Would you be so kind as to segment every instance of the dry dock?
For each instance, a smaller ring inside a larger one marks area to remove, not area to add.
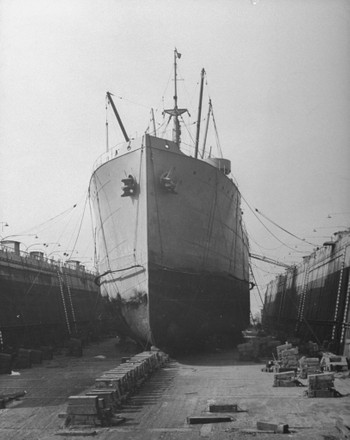
[[[239,362],[235,351],[223,351],[187,356],[171,361],[153,374],[118,412],[126,420],[123,424],[113,427],[96,427],[77,437],[62,435],[63,419],[58,416],[66,412],[68,396],[82,394],[93,384],[96,377],[120,364],[122,357],[132,354],[132,349],[126,352],[115,348],[115,339],[109,339],[85,348],[83,357],[77,358],[56,355],[54,359],[28,369],[19,371],[20,375],[0,375],[0,394],[14,394],[26,390],[25,396],[6,404],[6,408],[0,410],[0,440],[56,440],[68,438],[94,438],[104,440],[118,439],[125,440],[188,440],[205,438],[219,440],[256,438],[326,440],[346,438],[335,425],[340,422],[350,425],[350,379],[341,374],[336,374],[335,387],[344,397],[334,398],[309,398],[304,395],[305,387],[273,387],[273,373],[262,373],[263,364]],[[280,424],[289,424],[289,434],[279,434],[257,432],[258,421]],[[224,405],[237,405],[238,412],[208,413],[209,404]],[[228,422],[190,424],[187,420],[205,422],[204,417],[220,417],[233,418]]]

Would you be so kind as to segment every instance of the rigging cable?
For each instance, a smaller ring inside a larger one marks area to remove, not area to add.
[[[303,253],[304,253],[304,251],[300,251],[293,248],[285,243],[281,240],[271,231],[268,228],[255,213],[255,212],[244,197],[243,197],[242,193],[241,196],[243,200],[244,200],[248,207],[252,212],[254,215],[262,225],[275,239],[288,248],[294,251],[294,252]]]
[[[92,203],[90,191],[90,187],[88,191],[89,201],[89,207],[91,224],[93,241],[94,249],[94,263],[93,265],[95,269],[97,266],[97,243],[96,238],[97,228],[95,224],[94,226],[94,218],[92,210]]]
[[[88,193],[86,193],[84,206],[83,211],[83,212],[80,223],[78,231],[75,242],[74,243],[73,248],[70,254],[69,259],[70,259],[72,255],[75,250],[75,249],[77,242],[78,241],[82,226],[82,223],[84,219],[86,208],[88,197]]]
[[[263,301],[259,287],[256,281],[256,279],[254,273],[252,269],[252,267],[250,264],[250,269],[255,285],[255,286],[257,289],[260,299],[260,300],[262,304],[263,307],[264,305],[264,301]]]
[[[221,158],[223,158],[223,155],[220,143],[218,132],[214,115],[213,107],[211,112],[214,126],[214,127],[216,139],[218,151],[220,155]]]
[[[269,221],[277,227],[285,232],[290,235],[299,240],[307,243],[313,246],[317,246],[316,244],[309,242],[306,240],[301,238],[290,232],[276,223],[274,221],[270,219],[260,211],[256,208],[255,209],[256,213],[257,212],[267,220]]]
[[[25,235],[30,232],[30,231],[35,230],[48,223],[71,211],[77,206],[77,203],[71,207],[67,209],[53,217],[40,224],[28,229],[24,231],[23,232],[23,233],[17,235]]]

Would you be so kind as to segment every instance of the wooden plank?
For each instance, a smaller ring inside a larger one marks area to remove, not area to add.
[[[289,426],[286,424],[278,424],[269,422],[259,421],[257,423],[257,429],[263,431],[272,431],[276,433],[289,433]]]
[[[190,424],[196,424],[215,423],[229,422],[233,421],[232,417],[226,416],[190,416],[192,417],[187,417],[187,423]]]
[[[215,413],[216,412],[238,412],[238,405],[236,404],[210,404],[209,407],[209,412]]]

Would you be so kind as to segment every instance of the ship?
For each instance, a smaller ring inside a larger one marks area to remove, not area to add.
[[[44,346],[62,347],[66,341],[72,338],[79,338],[84,342],[98,338],[105,332],[103,327],[109,327],[110,322],[107,301],[101,296],[99,288],[95,282],[97,273],[87,270],[78,260],[70,260],[64,262],[47,257],[40,251],[28,252],[21,250],[21,243],[13,240],[1,240],[0,245],[0,351],[22,347],[34,348]]]
[[[312,341],[338,354],[344,352],[348,357],[350,353],[350,328],[349,324],[350,278],[350,229],[335,233],[335,239],[326,242],[309,255],[304,257],[302,263],[288,267],[284,273],[279,275],[267,285],[265,295],[264,306],[262,312],[262,324],[267,331],[285,339],[295,337],[305,341]]]
[[[240,192],[231,175],[230,160],[198,151],[202,103],[204,68],[201,73],[196,140],[193,144],[193,155],[182,152],[180,116],[188,110],[178,107],[177,86],[177,64],[180,54],[174,49],[174,107],[164,112],[175,125],[170,139],[159,137],[156,132],[146,132],[139,138],[131,139],[127,134],[110,92],[106,95],[124,136],[124,141],[115,148],[111,148],[96,161],[90,181],[89,192],[95,219],[96,253],[101,294],[110,299],[120,331],[144,346],[153,346],[169,351],[200,347],[209,343],[216,345],[235,343],[249,323],[250,304],[249,293],[249,243],[242,217]]]

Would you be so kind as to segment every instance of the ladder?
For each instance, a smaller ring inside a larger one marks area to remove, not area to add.
[[[73,319],[75,333],[77,334],[77,324],[76,320],[75,311],[73,305],[73,303],[71,291],[69,284],[69,282],[67,272],[65,272],[64,275],[65,275],[66,283],[68,294],[71,311]],[[63,268],[62,271],[63,273]]]
[[[309,264],[306,265],[303,283],[303,287],[299,302],[298,312],[297,321],[295,329],[295,332],[298,332],[300,325],[304,318],[304,311],[306,299],[307,290],[308,286],[309,272],[310,274],[309,268]]]
[[[344,342],[346,329],[348,327],[348,323],[347,321],[349,308],[350,296],[350,273],[349,276],[347,287],[345,304],[343,317],[342,326],[340,343],[342,344]]]
[[[281,320],[281,316],[284,309],[284,304],[286,295],[287,285],[287,274],[282,278],[282,282],[280,281],[278,285],[282,287],[281,292],[281,295],[279,307],[278,318],[279,322]],[[282,283],[282,286],[281,285]]]
[[[336,335],[337,326],[337,322],[339,311],[340,298],[341,296],[342,286],[343,276],[345,264],[345,259],[346,253],[344,250],[341,266],[339,281],[338,285],[336,302],[335,307],[334,318],[333,320],[334,322],[332,330],[332,335],[331,339],[334,340]]]
[[[59,270],[57,270],[57,273],[59,282],[60,290],[64,311],[68,332],[71,336],[71,329],[69,321],[68,313],[65,300],[63,286],[63,280],[61,274]]]

